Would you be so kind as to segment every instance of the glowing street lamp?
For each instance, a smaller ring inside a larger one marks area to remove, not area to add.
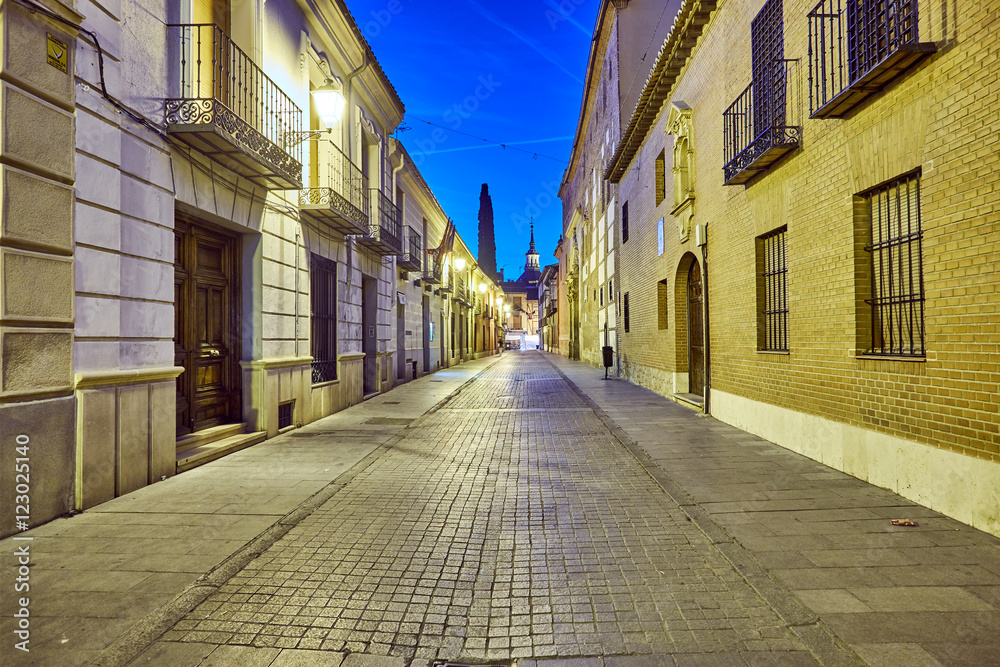
[[[487,291],[487,286],[485,283],[481,283],[478,288],[480,293],[485,294]]]
[[[464,258],[460,257],[455,259],[454,263],[456,270],[460,271],[464,270],[465,266],[466,266],[466,262]]]
[[[328,79],[323,86],[312,91],[313,98],[316,106],[317,112],[325,127],[331,128],[337,125],[342,118],[346,107],[346,99],[339,84],[332,79]]]

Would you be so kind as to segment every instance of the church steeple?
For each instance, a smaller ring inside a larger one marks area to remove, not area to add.
[[[539,255],[536,250],[534,238],[534,233],[533,222],[531,225],[531,232],[529,249],[526,255],[526,259],[525,268],[526,272],[530,269],[540,270]]]

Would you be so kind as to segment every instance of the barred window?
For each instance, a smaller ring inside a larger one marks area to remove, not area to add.
[[[871,298],[865,301],[871,306],[871,344],[867,354],[918,357],[925,356],[924,337],[924,296],[922,254],[922,235],[919,194],[920,173],[916,172],[905,176],[862,195],[866,200],[870,222],[870,242],[865,248],[871,256]]]
[[[335,263],[318,255],[312,254],[311,259],[310,285],[311,289],[311,353],[313,358],[312,367],[312,383],[317,384],[337,380],[337,272]]]
[[[624,295],[623,313],[624,319],[624,328],[625,332],[630,332],[630,322],[629,299],[629,294],[627,291]]]
[[[627,201],[622,204],[622,243],[628,242],[629,237],[629,224],[628,203]]]
[[[782,227],[757,238],[758,294],[758,348],[763,351],[788,351],[788,346],[787,251],[786,241],[787,227]]]

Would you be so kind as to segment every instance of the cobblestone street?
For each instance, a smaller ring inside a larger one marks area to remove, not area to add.
[[[803,652],[805,647],[619,442],[554,368],[538,354],[509,355],[476,378],[442,408],[418,421],[346,486],[176,625],[163,639],[169,641],[338,651],[431,659],[464,660],[665,654]]]
[[[602,667],[807,665],[892,667],[1000,665],[1000,540],[890,493],[682,406],[583,364],[536,352],[512,352],[429,375],[334,415],[87,511],[26,531],[31,541],[32,651],[12,656],[14,665],[343,667],[430,667],[435,661],[525,667]],[[10,572],[20,543],[3,540],[3,567]],[[916,518],[916,528],[893,527],[889,518]],[[16,618],[0,618],[0,631],[12,633]]]

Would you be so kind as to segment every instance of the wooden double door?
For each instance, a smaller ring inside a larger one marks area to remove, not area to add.
[[[240,321],[238,267],[240,246],[238,236],[210,227],[191,217],[178,213],[175,223],[175,365],[185,369],[177,379],[177,437],[215,426],[239,421],[241,416]]]

